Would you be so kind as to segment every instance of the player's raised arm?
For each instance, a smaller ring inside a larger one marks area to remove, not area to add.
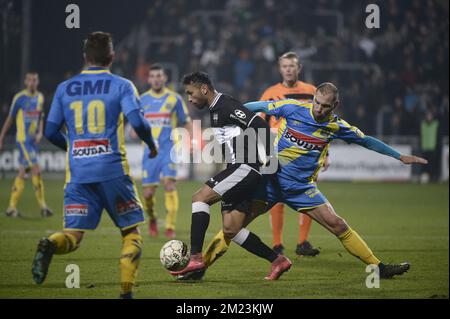
[[[131,82],[126,82],[121,93],[122,95],[121,104],[122,110],[125,116],[126,116],[132,127],[140,139],[146,143],[150,150],[150,158],[156,157],[157,153],[157,149],[153,139],[150,126],[143,116],[138,97],[137,91],[134,86]]]
[[[60,84],[57,89],[53,98],[46,124],[45,126],[44,135],[51,143],[63,150],[67,150],[67,146],[66,137],[62,134],[61,129],[65,122],[61,100],[61,94],[63,90],[63,84]]]

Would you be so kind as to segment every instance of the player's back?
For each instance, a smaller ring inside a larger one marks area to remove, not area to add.
[[[91,183],[104,181],[126,175],[129,171],[124,140],[124,116],[133,110],[139,108],[137,93],[132,82],[112,74],[105,68],[90,68],[59,85],[49,117],[49,122],[58,117],[57,110],[52,108],[59,108],[67,129],[68,145],[67,182],[80,183]]]

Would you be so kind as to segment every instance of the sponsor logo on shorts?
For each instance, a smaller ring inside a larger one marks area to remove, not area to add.
[[[80,140],[74,141],[72,151],[72,158],[86,158],[99,156],[112,153],[112,151],[109,139],[91,139],[89,140]]]
[[[316,197],[315,196],[320,194],[320,191],[318,189],[314,188],[308,190],[305,192],[305,196],[306,195],[310,198]]]
[[[296,144],[299,148],[310,151],[322,151],[327,144],[328,142],[320,139],[303,134],[294,130],[290,128],[288,128],[284,134],[284,138],[285,138],[291,142]]]
[[[116,202],[116,211],[118,215],[122,215],[130,213],[135,211],[141,208],[137,201],[132,200],[128,200],[130,201],[120,201]]]
[[[64,212],[66,216],[87,216],[88,212],[88,206],[83,204],[70,204],[64,206]]]

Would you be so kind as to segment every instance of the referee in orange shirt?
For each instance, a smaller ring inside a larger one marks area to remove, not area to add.
[[[312,100],[317,87],[312,85],[298,80],[302,67],[297,54],[293,52],[287,52],[280,56],[278,60],[279,70],[282,77],[282,82],[272,86],[265,90],[260,99],[265,101],[270,100],[276,100],[290,98],[302,101]],[[299,214],[299,236],[296,250],[296,254],[306,256],[315,256],[321,252],[312,246],[307,240],[311,226],[311,218],[304,214]],[[279,203],[271,209],[270,214],[273,237],[273,249],[279,253],[283,253],[282,235],[284,220],[284,204]],[[276,120],[275,117],[267,118],[272,129],[277,131],[279,127],[284,119]],[[325,170],[329,167],[328,156],[322,169]]]

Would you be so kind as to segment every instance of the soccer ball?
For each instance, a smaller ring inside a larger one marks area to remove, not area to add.
[[[189,262],[190,258],[190,251],[187,245],[183,242],[179,240],[171,240],[164,244],[160,251],[160,260],[163,267],[170,271],[176,271],[181,270],[186,267]]]

